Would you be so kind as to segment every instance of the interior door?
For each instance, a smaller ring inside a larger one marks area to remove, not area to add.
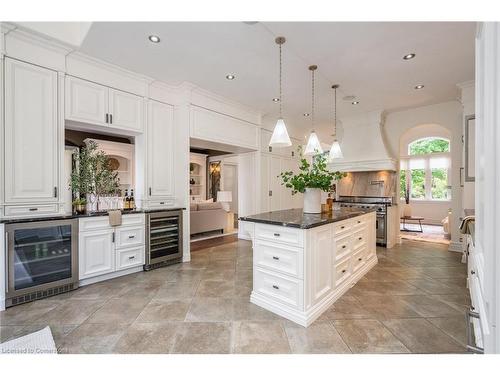
[[[5,63],[5,197],[6,203],[29,202],[49,202],[57,200],[58,172],[58,135],[57,72],[22,62],[6,58]]]
[[[88,123],[105,126],[108,126],[109,115],[108,104],[109,88],[101,85],[69,76],[67,76],[65,82],[66,89],[65,98],[65,118],[69,120]]]
[[[142,132],[144,127],[144,99],[136,95],[130,94],[119,90],[109,89],[109,93],[110,122],[110,126],[128,129],[140,132]]]
[[[148,179],[149,183],[148,192],[148,196],[155,198],[170,197],[174,196],[173,165],[174,161],[174,134],[173,111],[173,106],[154,101],[149,101],[148,108],[148,130],[147,134],[148,140]]]

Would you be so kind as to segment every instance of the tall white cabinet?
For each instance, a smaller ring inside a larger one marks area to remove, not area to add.
[[[59,182],[59,155],[60,147],[58,139],[59,133],[58,108],[58,75],[55,71],[5,57],[5,70],[4,91],[5,97],[4,168],[5,172],[4,187],[5,216],[41,213],[54,213],[58,211],[57,203],[60,191]]]

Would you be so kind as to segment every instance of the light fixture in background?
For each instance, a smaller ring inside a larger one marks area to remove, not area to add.
[[[414,87],[414,89],[419,90],[424,88],[425,86],[421,84],[417,85]]]
[[[235,79],[235,75],[231,74],[227,74],[229,75],[226,75],[226,79],[229,80],[233,80]]]
[[[314,129],[314,120],[315,98],[315,72],[317,69],[317,65],[312,65],[308,68],[311,72],[312,91],[311,122],[312,126],[311,127],[311,131],[304,153],[306,155],[311,155],[324,153],[323,152],[321,145],[317,135]]]
[[[416,55],[415,53],[411,53],[407,54],[403,56],[403,60],[409,60],[413,59]]]
[[[282,46],[286,40],[284,37],[278,37],[274,40],[279,47],[279,98],[275,98],[272,100],[279,103],[279,116],[269,143],[269,146],[276,147],[288,147],[292,145],[282,114]]]
[[[359,104],[359,101],[354,101],[350,104],[355,105]]]
[[[154,35],[150,35],[148,38],[150,42],[154,43],[158,43],[160,42],[160,38],[158,36]]]
[[[339,142],[338,142],[336,137],[337,119],[337,90],[339,86],[338,84],[335,84],[331,87],[334,91],[334,111],[333,134],[333,142],[331,148],[330,147],[329,158],[330,160],[343,158],[343,156]]]

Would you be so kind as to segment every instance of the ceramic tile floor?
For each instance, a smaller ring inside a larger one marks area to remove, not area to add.
[[[379,264],[375,267],[312,325],[306,329],[256,306],[248,302],[252,284],[252,253],[250,241],[240,241],[193,252],[191,262],[147,272],[143,272],[83,287],[73,292],[10,308],[0,314],[0,338],[2,342],[34,331],[50,324],[59,353],[465,353],[465,311],[470,302],[466,286],[466,266],[460,263],[460,254],[447,252],[445,245],[408,241],[393,249],[377,249]]]

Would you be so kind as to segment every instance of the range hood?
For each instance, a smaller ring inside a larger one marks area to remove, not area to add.
[[[378,171],[382,170],[397,171],[397,160],[390,156],[387,150],[382,133],[383,117],[383,111],[374,111],[367,113],[347,118],[342,120],[343,136],[340,142],[343,155],[343,159],[334,159],[329,165],[329,169],[344,172],[371,171]]]

